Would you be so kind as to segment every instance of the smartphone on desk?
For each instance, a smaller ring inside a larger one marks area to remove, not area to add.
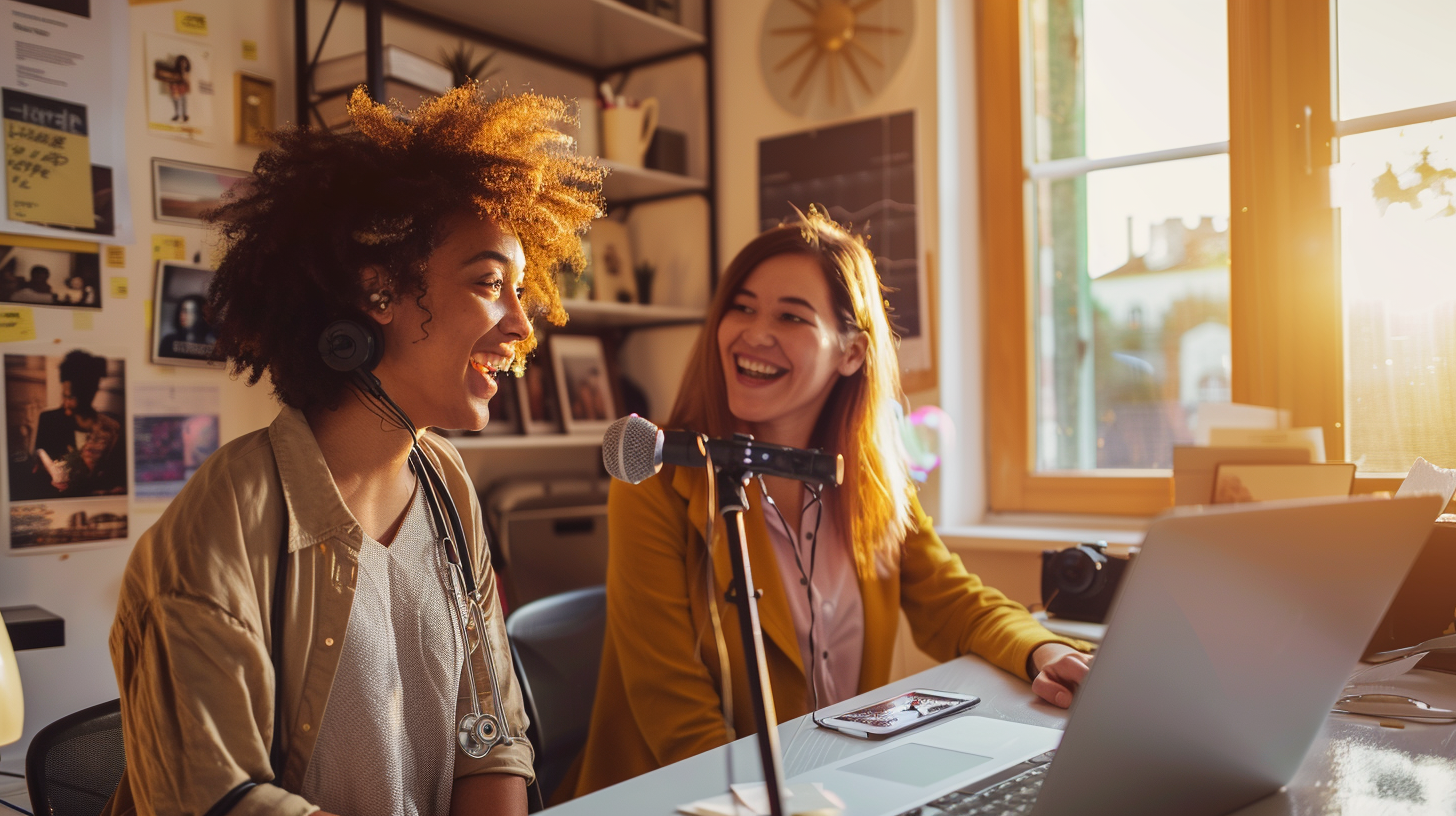
[[[951,692],[922,689],[917,689],[889,699],[817,721],[821,725],[861,739],[884,739],[940,719],[972,708],[981,702],[979,697]]]

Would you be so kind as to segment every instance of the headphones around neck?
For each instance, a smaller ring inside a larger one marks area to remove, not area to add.
[[[382,333],[377,324],[367,318],[361,321],[348,319],[331,322],[321,333],[318,344],[318,351],[324,363],[331,369],[344,373],[356,373],[366,374],[374,369],[382,356],[384,343]]]

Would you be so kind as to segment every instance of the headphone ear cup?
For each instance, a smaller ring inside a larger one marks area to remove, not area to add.
[[[383,351],[383,338],[378,328],[371,321],[339,320],[328,325],[320,336],[318,349],[323,362],[333,370],[346,373],[371,371],[378,363]]]

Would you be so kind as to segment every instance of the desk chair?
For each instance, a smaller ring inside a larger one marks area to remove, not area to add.
[[[115,791],[126,766],[119,700],[111,700],[71,714],[46,726],[33,738],[26,756],[26,779],[30,799],[35,816],[97,816]]]
[[[584,744],[590,721],[605,631],[605,586],[596,586],[551,596],[527,604],[514,611],[507,620],[507,632],[530,723],[528,737],[535,749],[536,786],[542,798],[550,798]]]

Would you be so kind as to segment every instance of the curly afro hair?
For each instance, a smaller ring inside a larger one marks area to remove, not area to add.
[[[363,320],[367,299],[361,270],[379,267],[393,296],[424,297],[426,260],[442,239],[442,222],[459,213],[475,213],[513,231],[521,243],[526,261],[523,302],[527,312],[561,326],[566,319],[554,278],[562,264],[578,272],[584,264],[580,236],[602,209],[601,185],[605,172],[593,159],[577,155],[572,141],[555,127],[571,120],[565,101],[532,94],[509,95],[487,103],[473,83],[426,102],[410,114],[372,102],[362,87],[355,90],[348,107],[356,132],[342,133],[293,126],[275,133],[276,146],[259,156],[250,185],[207,216],[221,227],[224,254],[209,289],[209,321],[217,328],[215,354],[252,385],[269,373],[277,399],[299,409],[336,406],[349,384],[348,377],[325,366],[316,350],[321,331],[335,319]],[[521,361],[536,343],[534,337],[518,345],[516,359]]]

